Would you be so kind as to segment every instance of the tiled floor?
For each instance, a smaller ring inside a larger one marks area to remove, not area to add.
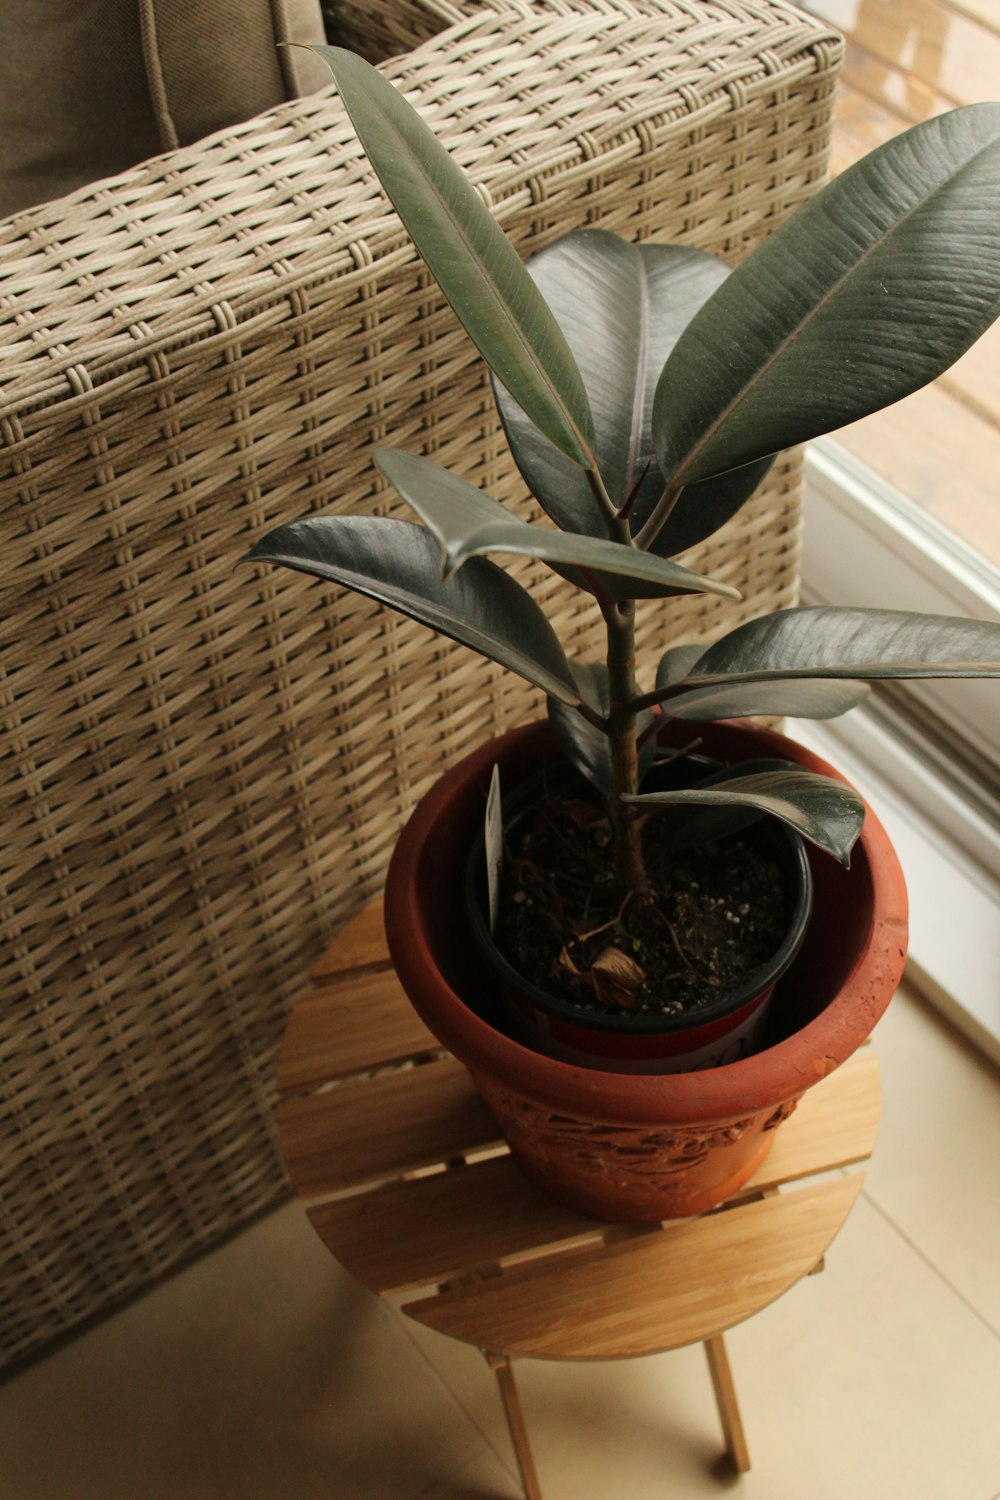
[[[884,1080],[883,1126],[863,1198],[828,1256],[827,1269],[727,1336],[754,1466],[739,1482],[726,1473],[707,1369],[699,1347],[645,1360],[595,1365],[518,1364],[518,1377],[546,1500],[662,1500],[734,1493],[755,1500],[998,1500],[1000,1489],[1000,1080],[918,1003],[901,995],[876,1033]],[[0,1495],[5,1500],[462,1500],[510,1500],[520,1494],[492,1377],[476,1351],[429,1334],[356,1287],[332,1262],[297,1208],[290,1206],[0,1389]]]

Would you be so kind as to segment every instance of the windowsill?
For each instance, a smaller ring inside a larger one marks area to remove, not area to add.
[[[921,811],[918,789],[924,769],[860,708],[843,720],[832,723],[789,721],[787,733],[832,762],[870,802],[894,844],[906,878],[910,904],[910,942],[906,973],[908,981],[994,1063],[1000,1064],[1000,883],[948,838],[937,823]],[[891,758],[893,782],[878,772],[877,763]],[[899,789],[900,772],[912,778],[913,792],[908,795]]]
[[[830,760],[868,798],[897,849],[910,894],[909,981],[985,1054],[1000,1064],[1000,856],[995,803],[986,788],[1000,759],[996,735],[997,682],[981,680],[908,684],[913,701],[937,715],[959,739],[978,748],[988,769],[984,785],[968,784],[946,745],[930,745],[928,755],[896,734],[884,714],[862,706],[833,722],[791,722],[788,733]],[[828,439],[808,449],[803,593],[805,602],[845,604],[999,618],[1000,598],[994,573],[951,541]]]

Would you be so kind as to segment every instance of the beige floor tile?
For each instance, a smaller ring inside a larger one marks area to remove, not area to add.
[[[838,1500],[845,1495],[872,1500],[986,1500],[1000,1489],[1000,1446],[997,1417],[1000,1391],[1000,1341],[867,1201],[862,1199],[829,1253],[825,1273],[800,1285],[756,1319],[731,1333],[731,1353],[741,1389],[755,1471],[746,1496],[782,1500],[802,1495],[802,1474],[808,1474],[810,1500]]]
[[[866,1186],[868,1196],[1000,1334],[1000,1073],[956,1036],[931,1010],[905,993],[895,997],[874,1036],[882,1067],[883,1090],[882,1123]]]
[[[421,1500],[524,1500],[523,1491],[518,1481],[504,1466],[492,1451],[485,1451],[456,1473],[442,1479],[421,1495]]]
[[[1000,1341],[875,1208],[863,1199],[830,1252],[826,1272],[801,1283],[784,1298],[727,1336],[754,1468],[738,1485],[744,1500],[898,1500],[990,1500],[1000,1489],[997,1397],[1000,1392]],[[701,1349],[686,1349],[651,1359],[586,1366],[520,1361],[515,1368],[546,1500],[589,1500],[617,1493],[635,1500],[662,1500],[663,1495],[719,1496],[728,1474],[720,1460],[721,1436]],[[496,1394],[478,1353],[410,1324],[411,1333],[477,1423],[509,1461],[509,1447]]]
[[[647,1484],[660,1486],[647,1492],[656,1495],[718,1495],[715,1474],[724,1447],[707,1366],[700,1346],[644,1359],[590,1364],[519,1360],[513,1368],[546,1500],[575,1493],[578,1500],[618,1493],[645,1500]],[[407,1330],[452,1389],[468,1414],[511,1468],[515,1462],[494,1378],[478,1351],[410,1322]],[[618,1475],[626,1489],[613,1490]]]
[[[883,1127],[864,1196],[829,1254],[828,1269],[728,1336],[754,1467],[737,1485],[721,1466],[722,1438],[702,1350],[697,1347],[645,1360],[587,1366],[521,1361],[516,1372],[546,1500],[657,1500],[738,1494],[750,1500],[1000,1500],[1000,1338],[987,1322],[1000,1314],[995,1248],[1000,1241],[1000,1209],[994,1189],[1000,1137],[1000,1093],[995,1076],[914,1001],[896,1000],[876,1038],[884,1073]],[[333,1263],[296,1205],[282,1210],[131,1307],[0,1388],[0,1498],[9,1500],[418,1500],[518,1500],[514,1463],[493,1377],[477,1351],[435,1335],[359,1290]]]
[[[296,1205],[282,1210],[113,1318],[0,1388],[0,1496],[8,1500],[292,1500],[411,1500],[483,1456],[487,1445],[386,1309],[336,1267]],[[476,1495],[473,1490],[443,1485],[440,1496]]]

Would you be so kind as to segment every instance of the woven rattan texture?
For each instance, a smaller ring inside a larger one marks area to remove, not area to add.
[[[269,1124],[271,1055],[297,980],[337,926],[377,889],[401,818],[441,767],[501,725],[541,711],[526,685],[358,599],[280,572],[236,567],[251,542],[273,524],[310,511],[388,508],[371,466],[373,442],[418,448],[519,504],[482,371],[381,196],[335,96],[308,98],[0,226],[4,577],[2,696],[4,765],[0,865],[4,1016],[0,1038],[0,1338],[8,1360],[24,1355],[218,1238],[285,1190]],[[537,6],[496,1],[386,65],[465,166],[523,254],[571,228],[595,222],[632,237],[674,238],[739,257],[813,190],[824,173],[837,42],[778,0],[569,0]],[[791,461],[697,561],[745,590],[745,606],[693,603],[644,612],[640,638],[648,664],[676,630],[689,637],[794,600],[799,542],[798,467]],[[587,656],[599,648],[597,622],[549,581],[540,586],[567,646]],[[417,4],[400,5],[400,45],[409,46]]]

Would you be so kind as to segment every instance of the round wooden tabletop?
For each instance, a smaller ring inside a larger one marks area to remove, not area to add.
[[[763,1308],[816,1268],[857,1198],[863,1175],[855,1171],[818,1182],[808,1180],[867,1159],[877,1132],[880,1094],[877,1057],[869,1046],[805,1095],[795,1113],[778,1129],[772,1152],[756,1175],[720,1209],[697,1218],[652,1225],[612,1225],[559,1206],[524,1179],[464,1068],[446,1055],[412,1010],[392,972],[382,934],[381,905],[376,902],[345,928],[312,973],[312,986],[293,1009],[278,1062],[279,1131],[290,1174],[318,1233],[343,1266],[379,1296],[403,1297],[407,1315],[495,1355],[579,1360],[642,1355],[710,1339]]]

